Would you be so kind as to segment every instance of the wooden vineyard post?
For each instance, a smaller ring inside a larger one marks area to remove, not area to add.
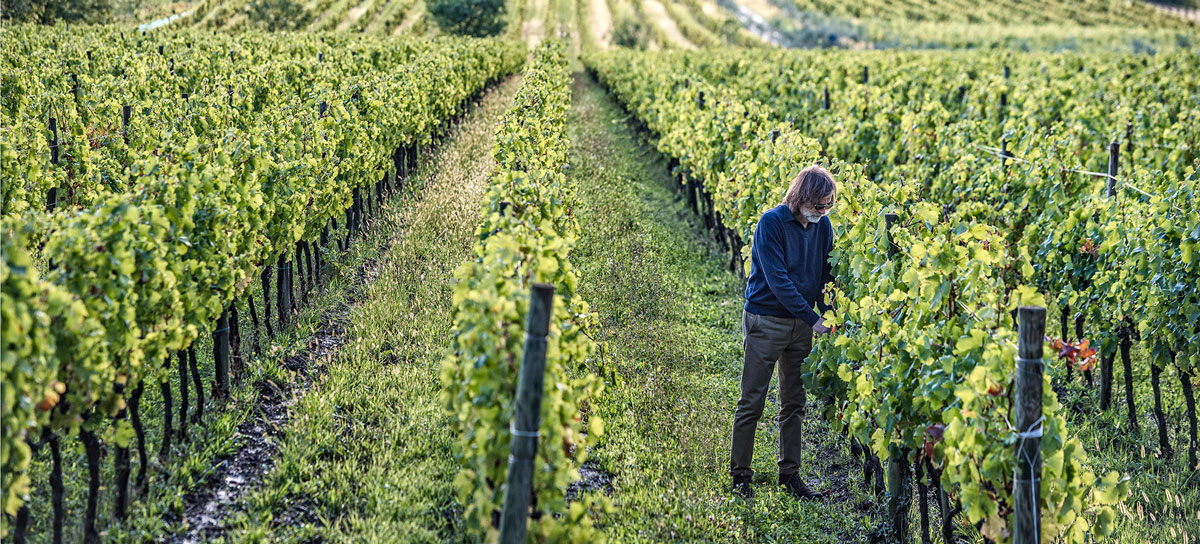
[[[53,515],[52,543],[57,544],[63,543],[63,531],[65,522],[64,491],[62,472],[62,463],[60,442],[58,436],[46,426],[43,430],[43,442],[49,445],[51,462],[50,484],[52,496],[51,500]]]
[[[899,248],[893,240],[890,230],[892,226],[898,219],[898,214],[894,213],[884,213],[885,226],[885,231],[888,243],[888,255],[889,259],[895,257],[899,252]]]
[[[122,105],[122,134],[125,144],[129,145],[129,136],[128,134],[130,121],[131,119],[132,107],[128,105]]]
[[[84,446],[88,469],[88,490],[84,521],[84,544],[100,543],[100,536],[96,524],[98,505],[100,481],[100,472],[99,468],[101,444],[94,431],[80,429],[79,440]]]
[[[1003,177],[1005,172],[1008,154],[1007,147],[1007,139],[1002,139],[1001,146],[1001,153],[1000,157],[1001,163],[1001,172]]]
[[[1108,168],[1107,187],[1107,196],[1111,198],[1116,196],[1116,177],[1118,173],[1119,159],[1119,143],[1113,140],[1110,144],[1109,152],[1110,151]]]
[[[830,97],[828,87],[824,87],[823,92],[823,109],[828,110],[830,109]]]
[[[50,150],[50,161],[52,165],[57,166],[59,161],[59,143],[57,121],[53,116],[49,118],[48,126],[51,136],[48,142]],[[51,187],[47,193],[46,198],[46,207],[47,211],[53,211],[57,203],[57,197],[58,187]]]
[[[524,352],[517,389],[515,417],[510,427],[512,442],[506,491],[501,520],[500,539],[501,544],[521,544],[525,542],[527,522],[532,489],[533,466],[538,444],[541,406],[544,382],[548,327],[552,310],[555,287],[551,285],[534,283],[532,287],[524,344]]]
[[[140,400],[144,391],[145,380],[140,380],[128,402],[131,419],[137,442],[139,461],[139,466],[138,473],[135,479],[135,488],[140,492],[145,490],[144,486],[146,479],[146,468],[149,462],[144,429],[140,416]]]
[[[888,515],[892,530],[892,542],[909,542],[909,529],[908,516],[911,500],[911,483],[912,479],[911,470],[912,466],[908,460],[908,449],[892,443],[889,447],[889,455],[887,471],[888,507]]]
[[[306,279],[304,275],[303,250],[303,240],[295,242],[294,251],[295,256],[293,260],[294,265],[294,269],[289,271],[291,275],[289,281],[289,288],[292,289],[293,304],[295,307],[296,292],[293,283],[293,279],[298,276],[300,279],[299,296],[300,304],[303,305],[307,304]]]
[[[161,435],[161,444],[158,456],[160,462],[165,462],[168,458],[171,449],[172,437],[175,433],[173,422],[173,409],[172,390],[169,376],[164,376],[162,380],[159,384],[162,398],[162,403],[163,429]],[[170,364],[170,356],[164,362],[164,367],[168,370],[165,374],[169,374]]]
[[[1018,311],[1019,319],[1019,338],[1015,385],[1014,412],[1018,438],[1015,450],[1018,465],[1015,469],[1013,491],[1014,517],[1013,528],[1014,544],[1033,544],[1038,542],[1040,531],[1037,494],[1041,475],[1042,400],[1044,364],[1042,360],[1045,324],[1045,307],[1021,306]]]
[[[398,193],[402,191],[402,181],[401,174],[403,166],[403,146],[397,147],[392,156],[393,167],[391,172],[392,178],[392,190]]]
[[[1115,356],[1101,356],[1101,383],[1100,400],[1101,410],[1107,411],[1110,407],[1111,403],[1113,379],[1113,368],[1115,361]],[[1116,198],[1116,177],[1118,173],[1119,143],[1113,140],[1109,147],[1108,176],[1106,180],[1106,194],[1109,199]],[[1131,418],[1136,426],[1136,418],[1131,413]],[[1131,380],[1130,376],[1126,375],[1126,380]],[[1123,327],[1121,334],[1126,334]]]
[[[222,312],[217,321],[217,328],[213,333],[215,370],[213,398],[225,398],[229,391],[229,364],[230,360],[229,327],[229,311],[227,307]],[[281,317],[287,314],[281,310]]]
[[[289,279],[290,262],[286,260],[286,252],[282,252],[278,257],[276,269],[276,279],[277,302],[278,322],[281,330],[288,325],[291,312],[291,301]]]
[[[181,442],[187,441],[189,404],[188,363],[185,350],[181,350],[176,353],[178,364],[179,383],[180,395],[178,434]]]
[[[262,290],[262,295],[264,310],[264,322],[266,329],[266,338],[268,339],[274,335],[271,323],[271,310],[270,283],[272,275],[271,263],[268,261],[262,265],[262,269],[260,277]]]
[[[1132,122],[1127,122],[1125,134],[1126,140],[1125,146],[1125,151],[1128,156],[1132,159],[1133,148],[1133,144],[1132,139],[1133,129]]]
[[[194,345],[187,348],[190,370],[197,398],[196,405],[196,409],[192,416],[192,422],[198,422],[202,418],[204,401],[202,386],[202,381],[199,372]],[[236,325],[236,318],[233,319]]]
[[[911,500],[911,472],[912,466],[908,459],[909,450],[893,443],[889,448],[888,464],[886,473],[888,517],[892,532],[892,542],[907,542],[909,534],[908,525],[908,513]],[[899,247],[894,241],[890,229],[898,220],[898,214],[887,212],[884,216],[884,223],[888,246],[887,252],[889,260],[895,258],[899,253]]]

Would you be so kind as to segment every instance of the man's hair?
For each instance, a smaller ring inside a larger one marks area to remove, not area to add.
[[[800,207],[804,204],[814,204],[836,193],[836,185],[830,173],[824,168],[818,165],[813,165],[802,170],[792,181],[784,197],[784,202],[795,216],[800,216]]]

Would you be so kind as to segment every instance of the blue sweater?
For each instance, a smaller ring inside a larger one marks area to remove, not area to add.
[[[833,243],[832,225],[828,217],[824,217],[817,223],[803,227],[786,205],[782,204],[764,213],[754,233],[751,255],[751,271],[746,290],[745,310],[754,314],[785,318],[800,318],[811,326],[819,320],[819,314],[814,309],[814,304],[822,313],[831,308],[822,297],[823,284],[833,279],[828,259]]]

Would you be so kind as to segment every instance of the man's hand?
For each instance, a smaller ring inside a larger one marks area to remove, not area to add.
[[[831,328],[825,325],[825,321],[823,318],[819,318],[817,322],[813,325],[813,329],[814,333],[819,335],[828,334],[832,332]]]

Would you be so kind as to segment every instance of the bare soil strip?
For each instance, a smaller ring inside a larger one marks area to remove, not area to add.
[[[401,23],[394,28],[391,35],[401,35],[409,31],[425,13],[425,4],[423,0],[418,0],[408,11],[405,15]]]
[[[374,5],[374,0],[364,0],[362,3],[348,10],[346,18],[338,25],[336,29],[339,33],[347,30],[353,25]]]
[[[642,0],[643,8],[647,16],[653,19],[655,24],[663,29],[667,37],[675,46],[688,49],[694,49],[695,45],[690,42],[681,32],[675,22],[670,16],[663,5],[657,0]]]
[[[592,36],[598,45],[602,48],[606,49],[610,47],[611,35],[613,27],[612,19],[606,0],[590,0],[590,12],[591,16],[589,22]]]
[[[528,0],[526,7],[526,18],[522,24],[521,35],[522,39],[530,45],[530,48],[534,48],[541,42],[545,35],[545,19],[547,15],[548,4],[547,0]]]
[[[387,203],[382,213],[372,218],[383,228],[365,230],[357,244],[365,257],[338,281],[340,289],[319,302],[328,305],[318,309],[320,325],[299,353],[288,358],[284,365],[295,374],[292,382],[279,384],[263,379],[254,384],[260,395],[249,418],[239,426],[234,438],[238,445],[233,453],[218,461],[216,470],[203,483],[183,497],[183,515],[165,521],[182,524],[183,530],[169,538],[169,542],[196,543],[232,538],[240,523],[246,523],[247,499],[258,490],[272,485],[271,471],[287,459],[280,452],[292,439],[293,417],[307,418],[300,404],[312,387],[327,383],[327,374],[344,356],[344,352],[362,343],[360,320],[376,314],[377,292],[395,283],[399,267],[424,268],[424,259],[415,259],[403,249],[413,243],[406,234],[414,230],[443,232],[447,221],[457,224],[468,241],[459,243],[466,252],[491,163],[490,153],[481,152],[479,140],[490,137],[516,86],[514,78],[497,86],[478,100],[492,104],[481,115],[467,115],[453,131],[470,137],[450,137],[446,148],[436,151],[436,170],[424,169],[404,182],[422,187],[414,197],[399,197]],[[306,501],[293,501],[280,511],[273,511],[271,516],[249,515],[250,520],[274,519],[273,524],[320,526],[320,517],[313,513],[319,509]],[[447,260],[451,269],[423,272],[448,285],[455,260]]]

